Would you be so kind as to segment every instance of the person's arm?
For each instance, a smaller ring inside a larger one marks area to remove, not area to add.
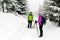
[[[34,16],[32,14],[32,18],[34,21]]]

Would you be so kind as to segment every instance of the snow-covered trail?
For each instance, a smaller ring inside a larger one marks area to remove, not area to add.
[[[24,17],[20,15],[21,16],[16,16],[10,13],[6,13],[0,12],[0,40],[60,40],[60,27],[59,27],[55,24],[54,23],[47,20],[47,24],[43,26],[43,34],[44,34],[42,38],[38,37],[39,35],[38,36],[36,28],[34,29],[28,29],[27,26],[27,19],[26,18],[22,18]],[[38,19],[36,17],[33,19]],[[33,21],[33,23],[34,23],[34,22]]]
[[[54,23],[47,20],[47,24],[45,26],[44,24],[43,30],[43,34],[44,34],[42,38],[38,37],[40,35],[37,34],[37,30],[35,29],[27,29],[27,27],[24,33],[23,37],[22,37],[18,40],[60,40],[59,36],[60,38],[60,28],[56,25],[52,24]]]
[[[23,33],[25,29],[24,30],[24,25],[26,25],[26,20],[21,16],[16,16],[10,13],[6,13],[0,12],[0,40],[12,40],[17,39],[16,36],[20,33],[19,37],[20,36],[24,34]]]

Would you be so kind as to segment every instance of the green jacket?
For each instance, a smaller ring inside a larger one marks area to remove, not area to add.
[[[33,16],[31,12],[28,16],[28,20],[31,21],[33,21]]]

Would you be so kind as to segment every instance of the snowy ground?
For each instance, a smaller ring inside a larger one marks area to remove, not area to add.
[[[60,40],[60,27],[59,27],[52,22],[51,22],[47,20],[47,24],[45,26],[44,24],[43,31],[44,34],[42,38],[38,37],[39,36],[35,27],[35,29],[28,29],[27,26],[27,21],[24,17],[23,19],[23,16],[16,16],[10,13],[6,13],[0,12],[0,40]]]

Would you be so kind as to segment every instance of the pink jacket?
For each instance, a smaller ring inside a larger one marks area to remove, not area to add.
[[[40,23],[41,25],[42,21],[42,15],[38,15],[38,23]]]

